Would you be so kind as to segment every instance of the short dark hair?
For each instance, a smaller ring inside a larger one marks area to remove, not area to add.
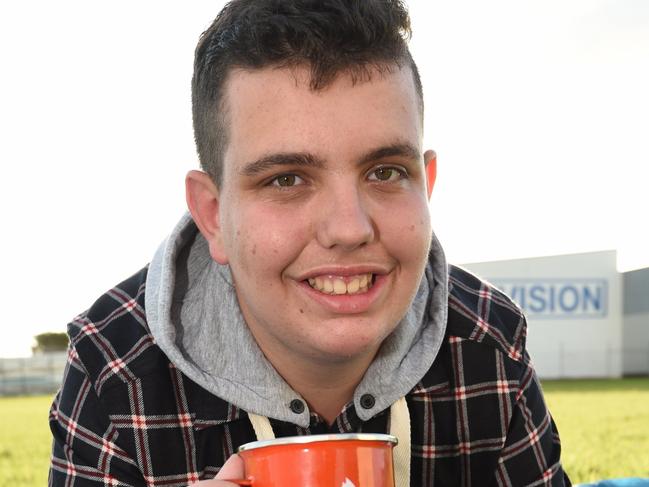
[[[232,68],[259,69],[271,66],[284,67],[308,66],[311,73],[310,87],[314,90],[324,89],[342,72],[350,73],[354,82],[369,80],[373,70],[389,72],[396,66],[406,65],[412,72],[422,114],[423,110],[423,95],[419,73],[407,46],[411,31],[408,12],[400,0],[232,0],[223,8],[207,31],[203,33],[196,48],[192,84],[192,102],[194,133],[200,165],[220,187],[222,176],[222,156],[227,143],[227,119],[224,98],[224,85]]]

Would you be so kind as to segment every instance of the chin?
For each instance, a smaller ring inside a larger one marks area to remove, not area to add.
[[[348,338],[341,338],[340,340],[336,340],[314,347],[314,354],[318,360],[330,364],[334,363],[341,364],[364,359],[372,359],[381,345],[382,341],[372,340],[351,340]]]

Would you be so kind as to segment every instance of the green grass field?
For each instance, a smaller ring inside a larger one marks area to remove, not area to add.
[[[546,398],[562,437],[564,466],[574,484],[606,478],[629,477],[649,477],[649,378],[610,380],[543,381]],[[50,436],[47,421],[51,396],[0,398],[0,487],[41,487],[47,484],[47,473],[50,450]]]
[[[32,397],[18,397],[0,398],[0,487],[42,487],[47,485],[47,475],[51,445],[51,438],[48,423],[49,409],[52,397],[48,396],[34,396]]]
[[[621,380],[582,380],[544,381],[543,386],[547,402],[561,435],[564,467],[574,484],[607,478],[630,477],[649,477],[649,378],[634,378]]]

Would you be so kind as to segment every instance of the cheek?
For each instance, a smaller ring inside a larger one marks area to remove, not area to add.
[[[417,265],[426,260],[432,235],[432,227],[427,202],[422,204],[419,200],[411,200],[407,203],[393,208],[392,217],[383,225],[382,238],[384,245],[388,246],[391,252],[403,262],[412,262]]]
[[[236,229],[236,238],[232,240],[230,247],[241,267],[244,267],[246,271],[253,270],[258,273],[275,273],[279,272],[293,261],[302,250],[305,232],[298,223],[298,219],[291,217],[289,213],[279,213],[261,208],[256,208],[255,211],[247,211],[240,214],[237,219],[241,224],[232,226]]]

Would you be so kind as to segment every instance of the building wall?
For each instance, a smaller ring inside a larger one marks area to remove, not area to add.
[[[623,372],[628,375],[649,374],[649,268],[624,273],[622,277],[624,293],[623,306],[623,347],[625,351],[623,359]]]
[[[525,310],[528,323],[528,349],[538,374],[544,378],[618,377],[623,374],[623,358],[621,278],[616,269],[616,251],[599,252],[470,264],[463,266],[490,281],[503,290]]]

